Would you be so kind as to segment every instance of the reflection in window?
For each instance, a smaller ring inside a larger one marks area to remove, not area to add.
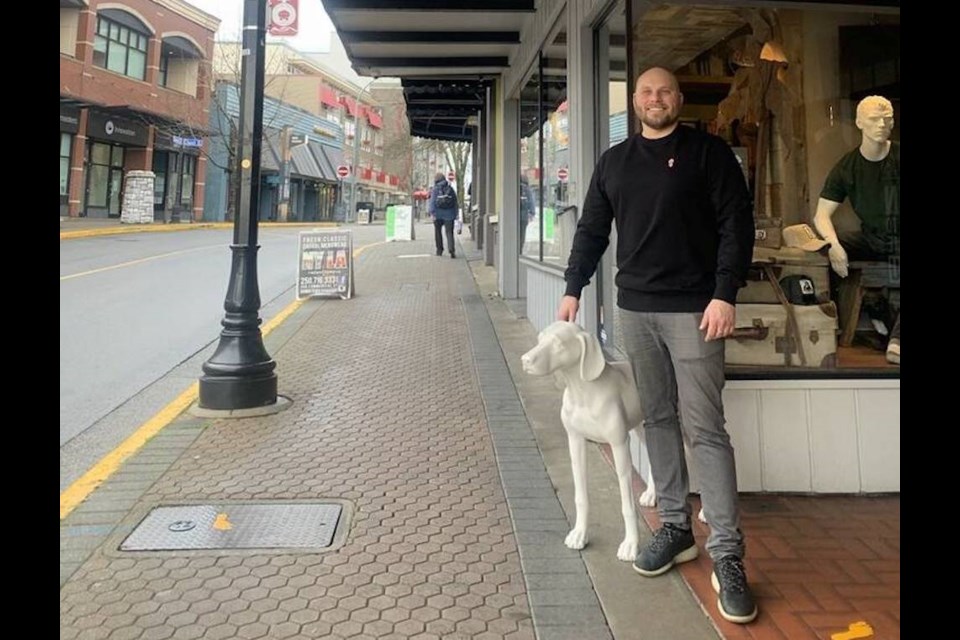
[[[569,184],[572,179],[569,143],[570,134],[566,79],[566,55],[565,18],[563,14],[558,20],[559,30],[540,53],[537,65],[520,93],[520,130],[519,239],[521,255],[560,265],[568,255],[575,226],[574,214],[570,211],[568,219],[560,218],[569,203]]]
[[[539,187],[540,145],[540,133],[538,113],[540,96],[539,65],[521,91],[520,104],[520,179],[518,216],[519,220],[519,246],[521,255],[539,258],[539,224],[535,223],[540,207]]]

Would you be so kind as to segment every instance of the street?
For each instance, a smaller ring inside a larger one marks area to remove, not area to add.
[[[63,241],[60,245],[60,487],[62,492],[88,468],[193,383],[201,373],[200,365],[211,353],[218,339],[230,266],[231,230],[207,229],[167,233],[140,233]],[[294,300],[298,228],[274,228],[260,228],[259,277],[262,321],[266,322]],[[382,239],[383,227],[355,227],[355,248]]]

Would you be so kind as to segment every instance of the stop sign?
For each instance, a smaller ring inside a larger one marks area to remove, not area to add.
[[[451,170],[450,170],[447,175],[447,180],[448,182],[452,182],[456,180],[456,175],[455,171]]]
[[[350,168],[345,165],[339,165],[336,170],[336,173],[339,178],[344,179],[350,175]]]
[[[565,182],[569,178],[569,173],[568,168],[562,167],[557,170],[557,176],[559,180]]]

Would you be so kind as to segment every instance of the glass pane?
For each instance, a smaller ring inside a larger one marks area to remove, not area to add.
[[[164,200],[166,184],[166,173],[157,173],[155,177],[154,186],[154,195],[153,199],[154,205],[164,205]]]
[[[119,25],[110,22],[109,27],[109,35],[110,39],[117,41],[119,40],[120,29]]]
[[[126,60],[127,48],[113,41],[109,47],[107,58],[107,64],[106,68],[117,73],[125,73],[126,69]]]
[[[192,204],[193,181],[192,176],[184,175],[181,184],[181,205],[188,206]]]
[[[109,23],[105,20],[101,18],[98,18],[97,26],[98,24],[97,34],[107,37],[109,34]]]
[[[88,206],[95,207],[105,207],[107,204],[107,194],[109,175],[109,167],[102,165],[89,165],[89,193],[87,201]]]
[[[107,39],[97,34],[94,41],[93,63],[94,65],[102,68],[106,66]]]
[[[111,164],[115,167],[122,167],[124,163],[124,148],[121,146],[113,146],[111,150]]]
[[[60,157],[60,195],[64,196],[68,194],[69,168],[69,158]]]
[[[90,158],[90,162],[97,165],[108,165],[110,161],[110,145],[102,143],[93,143],[91,147]]]
[[[120,211],[123,174],[121,170],[115,169],[110,170],[110,199],[108,211],[110,215],[119,215]]]
[[[69,157],[70,153],[71,138],[70,134],[62,133],[60,135],[60,157]]]
[[[520,253],[528,257],[539,258],[539,225],[540,195],[539,191],[540,177],[540,120],[539,115],[540,85],[539,70],[537,66],[521,91],[520,98],[519,136],[520,140],[520,160],[518,222],[518,238]]]
[[[135,50],[130,50],[128,61],[127,74],[130,77],[143,80],[145,78],[146,56],[143,52]]]
[[[120,27],[119,32],[119,41],[124,44],[128,44],[130,32],[128,28],[124,27]]]
[[[544,261],[558,264],[565,263],[576,227],[575,213],[564,211],[568,204],[569,182],[573,180],[569,149],[569,117],[570,105],[567,100],[566,31],[562,28],[543,51],[542,78],[543,113],[541,138],[543,147],[543,161],[542,182],[543,186],[542,231],[543,255]],[[565,24],[565,15],[560,15],[559,24]]]

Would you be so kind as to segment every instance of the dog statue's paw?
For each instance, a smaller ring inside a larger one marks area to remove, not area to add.
[[[639,504],[643,507],[652,507],[656,506],[656,493],[653,487],[648,485],[647,489],[640,495],[639,500]]]
[[[633,562],[636,558],[639,548],[639,542],[636,540],[624,539],[619,546],[617,556],[619,560],[626,562]]]
[[[705,516],[703,508],[701,508],[698,513],[698,517],[699,521],[706,524],[707,520]]]
[[[565,544],[568,548],[577,550],[582,549],[587,545],[587,535],[585,530],[580,530],[575,528],[569,532],[565,539]]]

